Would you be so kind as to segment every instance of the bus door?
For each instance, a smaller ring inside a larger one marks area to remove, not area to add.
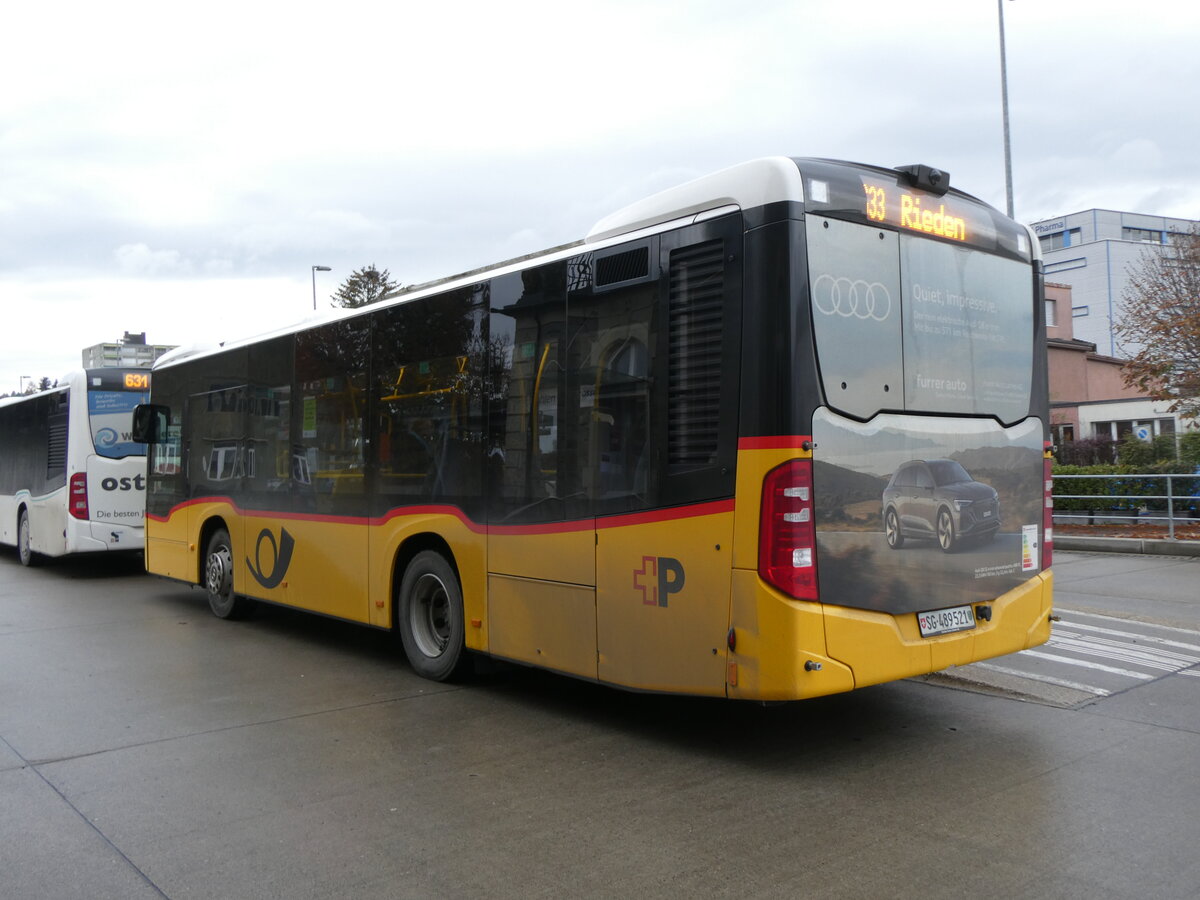
[[[560,262],[493,279],[491,287],[490,340],[493,362],[488,390],[489,420],[486,456],[489,488],[488,559],[489,649],[495,655],[589,678],[596,678],[595,524],[581,466],[579,376],[569,365],[572,336],[566,314],[567,264]]]

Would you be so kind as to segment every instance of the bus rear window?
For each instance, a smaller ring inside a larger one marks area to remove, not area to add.
[[[862,420],[881,410],[989,415],[1009,424],[1027,416],[1031,399],[1034,321],[1030,297],[1032,278],[1029,264],[967,247],[835,220],[809,217],[808,244],[814,326],[826,394],[831,406]]]
[[[131,441],[132,411],[139,404],[149,402],[149,392],[104,390],[92,388],[88,392],[88,407],[91,437],[97,455],[113,458],[145,455],[147,445]]]

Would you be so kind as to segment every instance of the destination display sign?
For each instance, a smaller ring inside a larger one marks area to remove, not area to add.
[[[936,175],[942,189],[932,183],[928,186],[905,172],[891,172],[870,167],[822,160],[798,159],[797,163],[805,180],[805,211],[986,250],[1026,262],[1031,259],[1031,242],[1025,228],[974,197],[949,187],[949,174],[926,167],[915,167]]]
[[[864,212],[869,220],[961,242],[968,242],[968,222],[973,210],[966,204],[959,204],[952,198],[931,196],[903,190],[894,186],[862,179],[865,201]],[[981,223],[974,221],[970,223],[971,230],[977,230]],[[986,226],[989,230],[993,230],[989,215]]]

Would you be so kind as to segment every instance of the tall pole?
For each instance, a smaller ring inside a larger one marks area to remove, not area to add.
[[[1011,158],[1009,114],[1006,60],[1005,33],[1003,7],[1005,0],[998,0],[1002,102],[1004,154],[1007,214],[1010,218],[1014,218],[1013,188]]]
[[[315,265],[311,267],[312,271],[313,310],[316,311],[317,307],[316,297],[315,276],[317,271],[326,272],[331,271],[331,268],[326,266]]]

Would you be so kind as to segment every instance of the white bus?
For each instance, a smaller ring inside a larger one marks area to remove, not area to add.
[[[143,369],[103,368],[69,373],[54,388],[31,395],[0,400],[0,543],[17,547],[21,563],[28,566],[41,557],[98,551],[142,551],[144,547],[145,445],[131,440],[132,409],[149,398],[150,373]]]

